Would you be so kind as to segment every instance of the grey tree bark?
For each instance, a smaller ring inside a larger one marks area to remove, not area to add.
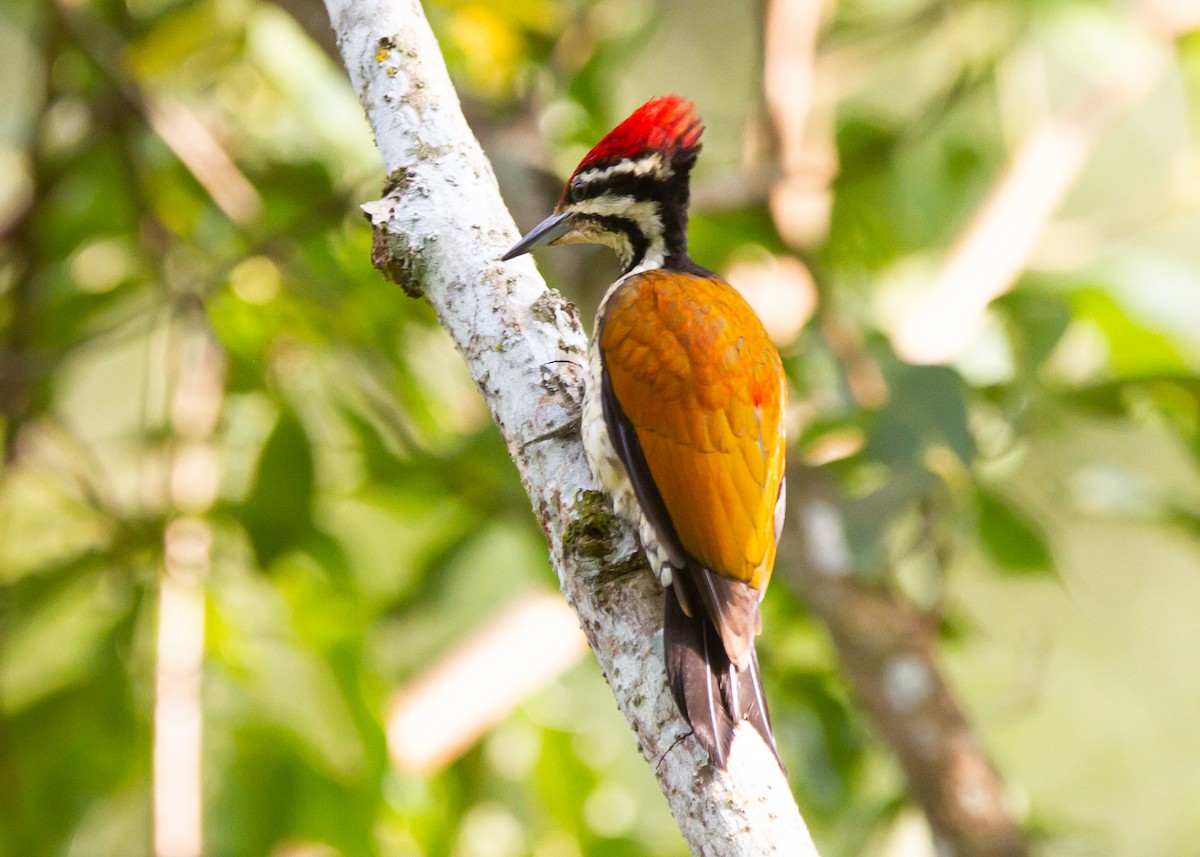
[[[503,265],[496,260],[520,236],[500,196],[493,172],[466,123],[435,39],[417,0],[325,0],[344,62],[371,124],[388,176],[385,198],[362,206],[375,230],[374,263],[409,294],[427,299],[459,348],[505,440],[548,541],[552,563],[616,697],[693,853],[707,857],[816,856],[816,851],[786,782],[768,749],[748,726],[740,729],[727,773],[717,773],[695,741],[678,739],[688,731],[671,698],[655,642],[661,619],[661,591],[640,557],[631,532],[612,516],[588,469],[577,429],[587,342],[573,306],[545,285],[528,256]]]

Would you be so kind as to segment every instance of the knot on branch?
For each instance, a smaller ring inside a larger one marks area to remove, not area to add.
[[[403,245],[387,228],[394,211],[393,196],[406,190],[412,172],[405,168],[399,168],[390,174],[384,188],[384,198],[361,206],[364,215],[371,224],[373,231],[371,258],[372,265],[388,280],[400,286],[407,296],[417,298],[425,296],[422,285],[423,269],[411,247]]]

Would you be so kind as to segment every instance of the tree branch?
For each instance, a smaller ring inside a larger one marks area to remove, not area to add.
[[[938,846],[937,852],[970,857],[1025,857],[1028,845],[1013,815],[1003,783],[943,675],[936,658],[935,624],[930,618],[883,586],[872,586],[853,574],[836,490],[816,470],[794,467],[789,472],[790,495],[797,498],[788,520],[790,534],[779,560],[779,577],[790,585],[828,630],[843,667],[867,716],[893,749],[907,777],[910,791],[925,813]]]
[[[696,742],[676,740],[687,732],[667,688],[661,658],[652,643],[660,625],[661,592],[638,553],[631,532],[616,521],[595,489],[577,430],[586,341],[573,307],[543,282],[528,258],[501,265],[496,260],[520,236],[500,197],[492,170],[467,126],[435,39],[416,0],[325,0],[347,70],[371,122],[389,178],[386,198],[363,206],[376,232],[374,262],[410,294],[424,294],[459,348],[503,436],[548,539],[553,567],[648,762],[652,764],[672,811],[694,855],[816,855],[784,777],[766,747],[747,726],[739,732],[727,774],[715,773]]]

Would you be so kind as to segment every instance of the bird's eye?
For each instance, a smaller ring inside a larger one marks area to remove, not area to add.
[[[572,201],[575,202],[579,202],[584,198],[586,190],[586,183],[576,180],[570,184],[569,194]]]

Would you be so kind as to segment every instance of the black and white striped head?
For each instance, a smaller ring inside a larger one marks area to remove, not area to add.
[[[686,230],[690,172],[700,149],[699,141],[703,128],[691,102],[673,94],[650,99],[608,134],[583,159],[569,181],[553,214],[532,230],[502,257],[504,261],[546,244],[593,243],[611,247],[618,253],[626,270],[683,263],[687,256]]]

